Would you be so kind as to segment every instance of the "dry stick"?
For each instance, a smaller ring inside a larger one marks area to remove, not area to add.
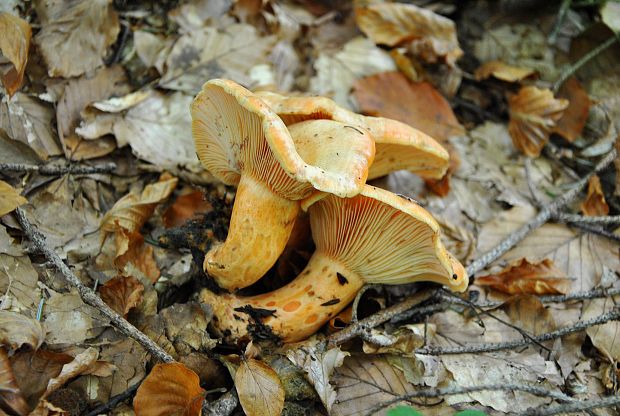
[[[80,296],[85,303],[97,309],[111,321],[112,325],[125,335],[133,339],[160,361],[168,363],[175,361],[167,352],[112,309],[92,290],[83,284],[55,252],[46,245],[45,236],[31,224],[21,209],[15,209],[15,215],[23,231],[38,251],[42,253],[51,264],[63,275],[70,285],[76,288]],[[214,416],[227,416],[232,412],[238,403],[236,395],[230,392],[225,394],[214,402],[207,405],[208,414]]]
[[[471,345],[456,347],[426,347],[415,350],[415,353],[428,355],[458,354],[492,352],[528,346],[534,342],[540,343],[555,339],[573,333],[581,331],[590,327],[603,324],[610,321],[620,319],[620,310],[617,309],[589,320],[579,322],[573,326],[565,327],[555,331],[534,336],[529,339],[499,343],[490,343]]]
[[[109,173],[114,171],[118,167],[113,163],[107,163],[94,166],[78,165],[66,165],[62,166],[58,165],[35,165],[11,163],[0,163],[0,172],[36,172],[43,175],[63,175],[68,173],[79,174]]]
[[[620,215],[610,216],[587,216],[571,214],[561,213],[557,215],[557,219],[563,222],[579,223],[583,224],[604,225],[616,225],[620,224]]]
[[[546,406],[528,410],[527,411],[520,413],[525,416],[548,416],[560,414],[576,413],[581,411],[585,411],[598,408],[612,407],[613,406],[620,405],[620,396],[613,396],[602,399],[596,400],[589,400],[574,402],[552,406]]]
[[[173,362],[174,360],[169,354],[158,345],[112,309],[91,289],[83,284],[80,280],[69,268],[54,251],[47,246],[44,235],[31,224],[22,210],[18,208],[14,211],[23,231],[38,251],[42,253],[51,264],[63,275],[70,285],[77,289],[80,296],[85,303],[97,309],[111,321],[112,325],[125,335],[135,340],[157,359],[164,362]]]

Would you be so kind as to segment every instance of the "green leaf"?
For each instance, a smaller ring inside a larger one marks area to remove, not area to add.
[[[421,413],[408,406],[399,406],[392,409],[391,409],[387,412],[387,416],[423,416]]]
[[[480,411],[476,410],[463,410],[465,411],[461,411],[454,414],[454,416],[487,416],[485,412]]]

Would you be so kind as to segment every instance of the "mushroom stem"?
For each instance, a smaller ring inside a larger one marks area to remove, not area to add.
[[[364,284],[364,280],[356,273],[350,270],[346,266],[321,252],[315,252],[306,267],[294,281],[274,291],[260,295],[248,297],[239,297],[232,295],[216,295],[205,289],[201,294],[201,301],[212,305],[214,313],[213,324],[218,331],[232,339],[237,339],[247,334],[249,319],[247,314],[237,309],[248,305],[255,309],[269,310],[272,314],[261,321],[285,342],[293,342],[301,340],[316,332],[319,328],[349,304]]]
[[[263,276],[274,264],[287,243],[300,207],[300,203],[280,197],[250,175],[242,175],[237,190],[227,238],[226,241],[214,247],[205,255],[204,268],[220,287],[233,291],[250,285],[256,281],[256,276]]]

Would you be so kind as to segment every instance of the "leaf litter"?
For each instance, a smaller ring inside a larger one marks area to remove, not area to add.
[[[204,399],[208,407],[236,393],[245,414],[381,414],[401,403],[427,414],[451,415],[458,410],[475,408],[494,415],[562,404],[559,393],[577,400],[600,400],[617,392],[617,362],[620,358],[617,319],[541,342],[531,340],[616,311],[620,257],[618,253],[618,169],[607,169],[592,177],[586,190],[565,209],[574,221],[559,220],[542,225],[472,279],[469,291],[461,297],[435,295],[425,306],[432,309],[368,329],[360,341],[326,349],[324,332],[299,344],[276,346],[268,336],[250,344],[224,345],[209,334],[212,307],[195,302],[195,294],[207,284],[201,268],[205,250],[225,238],[233,190],[216,183],[198,164],[191,132],[189,105],[202,84],[210,78],[229,78],[247,87],[297,95],[324,95],[359,113],[398,119],[438,139],[451,153],[449,176],[427,184],[408,172],[396,172],[374,183],[417,200],[439,220],[445,245],[464,263],[478,257],[512,234],[592,168],[598,158],[613,148],[620,130],[617,100],[620,85],[610,69],[618,66],[615,2],[594,2],[562,12],[552,7],[526,10],[510,2],[342,2],[238,1],[120,2],[110,0],[30,3],[16,0],[0,5],[0,321],[3,398],[0,409],[11,414],[81,414],[129,391],[123,405],[107,410],[110,414],[199,414]],[[140,344],[122,334],[31,247],[12,213],[18,208],[46,237],[46,243],[67,263],[79,279],[180,363],[157,364]],[[356,312],[359,319],[373,314],[370,304],[391,305],[422,288],[410,286],[364,294]],[[302,270],[311,246],[291,249],[282,270]],[[51,163],[65,170],[51,177],[10,163]],[[548,394],[498,388],[462,393],[479,385],[537,386]],[[258,293],[286,283],[273,271],[249,292]],[[75,164],[95,166],[114,161],[115,172],[74,173]],[[466,348],[524,342],[521,348],[472,353]],[[415,398],[407,396],[434,387],[448,393]],[[442,348],[463,348],[462,354],[441,354]],[[586,56],[606,41],[608,48]]]

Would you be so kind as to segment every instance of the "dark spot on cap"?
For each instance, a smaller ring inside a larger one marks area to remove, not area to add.
[[[337,304],[341,301],[340,300],[339,298],[335,298],[321,304],[320,306],[329,306]]]
[[[345,276],[338,272],[337,273],[337,278],[340,285],[344,285],[348,283],[348,281]]]
[[[454,280],[457,280],[458,278],[457,274],[453,274],[452,277]]]

